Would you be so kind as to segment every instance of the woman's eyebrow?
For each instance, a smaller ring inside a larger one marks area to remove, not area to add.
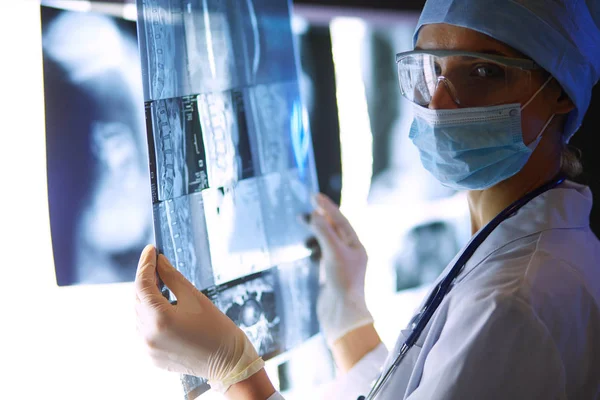
[[[517,55],[506,52],[496,49],[480,49],[476,50],[456,50],[459,51],[466,51],[484,54],[493,55],[497,55],[499,56],[512,58],[513,57],[517,57]],[[424,49],[420,46],[416,46],[414,50],[418,51],[422,51],[433,50],[431,49]],[[435,49],[438,50],[452,50],[450,49]]]
[[[492,55],[496,55],[504,57],[515,57],[515,54],[510,54],[506,52],[500,51],[502,50],[492,49],[483,49],[479,51],[476,52]]]

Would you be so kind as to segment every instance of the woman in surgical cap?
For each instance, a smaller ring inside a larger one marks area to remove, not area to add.
[[[354,230],[330,200],[319,194],[309,223],[321,247],[326,283],[320,294],[318,309],[321,327],[342,374],[325,397],[329,399],[595,399],[600,398],[600,244],[588,226],[593,197],[588,188],[568,180],[582,169],[566,145],[580,125],[589,105],[592,88],[600,76],[600,3],[596,0],[428,0],[414,34],[414,50],[395,55],[402,94],[413,104],[414,120],[408,135],[419,151],[424,168],[447,187],[467,191],[473,237],[443,272],[408,326],[400,334],[395,348],[387,350],[381,343],[364,300],[366,253]],[[156,262],[155,248],[149,247],[142,254],[136,282],[140,330],[150,346],[153,359],[162,367],[209,378],[212,386],[232,399],[281,399],[263,370],[263,363],[241,331],[186,281],[161,255]],[[155,288],[155,270],[178,297],[178,306],[171,306]]]

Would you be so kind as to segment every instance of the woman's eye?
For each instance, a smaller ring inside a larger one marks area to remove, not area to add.
[[[477,77],[482,78],[492,78],[501,77],[504,75],[503,70],[499,66],[490,64],[484,65],[479,65],[475,67],[474,73]]]

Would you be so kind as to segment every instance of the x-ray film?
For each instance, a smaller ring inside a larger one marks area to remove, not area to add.
[[[135,22],[92,12],[72,11],[42,6],[41,10],[44,80],[48,199],[54,261],[58,285],[103,284],[133,281],[140,252],[146,243],[154,241],[152,208],[148,189],[148,150],[144,120],[142,78]],[[202,184],[202,168],[193,169],[184,163],[193,164],[191,152],[187,158],[176,152],[186,148],[175,142],[190,130],[179,118],[164,118],[155,123],[167,122],[173,131],[166,143],[158,143],[162,191],[172,193],[197,191]],[[170,113],[175,115],[175,104],[168,104]],[[177,109],[178,115],[185,116],[185,111]],[[193,187],[194,180],[200,182]]]
[[[318,289],[318,271],[304,245],[310,233],[297,217],[311,211],[310,196],[318,190],[310,133],[300,95],[288,0],[138,0],[138,36],[141,52],[156,245],[185,276],[245,332],[262,357],[267,359],[292,349],[318,332],[315,303]],[[198,377],[182,376],[187,398],[194,398],[207,390],[206,381]]]

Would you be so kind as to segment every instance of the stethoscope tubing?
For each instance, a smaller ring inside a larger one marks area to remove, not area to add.
[[[377,395],[400,364],[408,352],[416,342],[424,330],[437,309],[451,288],[454,282],[468,261],[475,252],[493,231],[496,227],[509,218],[532,200],[544,193],[555,188],[564,182],[565,178],[561,176],[531,192],[513,203],[499,214],[478,233],[464,251],[446,276],[433,290],[422,309],[413,319],[411,332],[403,344],[397,356],[391,366],[383,373],[377,379],[367,397],[361,396],[357,400],[374,400]]]

